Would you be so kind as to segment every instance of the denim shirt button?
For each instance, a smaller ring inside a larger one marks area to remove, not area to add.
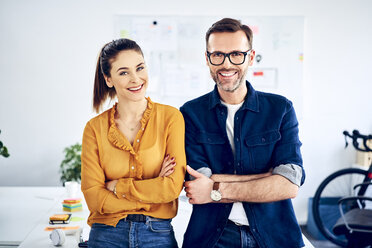
[[[236,141],[239,142],[239,138],[236,138]]]
[[[263,143],[264,142],[267,140],[264,138],[261,139]]]

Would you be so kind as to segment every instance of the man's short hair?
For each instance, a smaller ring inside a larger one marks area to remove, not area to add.
[[[238,20],[230,18],[223,18],[212,25],[208,30],[206,34],[206,46],[208,50],[208,44],[209,38],[212,33],[230,32],[232,33],[241,30],[246,34],[250,48],[252,48],[252,44],[253,36],[252,30],[246,25],[242,24],[240,20]]]

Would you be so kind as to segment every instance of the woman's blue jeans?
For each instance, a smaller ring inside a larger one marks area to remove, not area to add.
[[[222,233],[222,234],[216,245],[213,247],[218,248],[257,248],[259,247],[250,230],[249,226],[239,226],[230,221],[228,221],[228,222]]]
[[[171,224],[171,220],[162,220],[150,217],[146,217],[146,222],[134,222],[123,219],[119,221],[116,227],[98,223],[94,223],[92,226],[89,237],[88,246],[90,248],[152,248],[158,247],[165,248],[178,248],[173,229]]]

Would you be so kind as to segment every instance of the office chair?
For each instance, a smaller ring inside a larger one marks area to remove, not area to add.
[[[353,248],[372,247],[372,209],[366,209],[366,201],[372,201],[372,197],[358,196],[354,196],[352,197],[344,197],[338,201],[341,216],[333,227],[333,232],[337,235],[345,235],[347,242],[347,247]]]

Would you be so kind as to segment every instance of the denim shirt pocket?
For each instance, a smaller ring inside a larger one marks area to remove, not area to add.
[[[275,146],[277,142],[281,139],[281,136],[279,130],[273,130],[249,136],[245,138],[245,144],[247,149],[246,152],[249,158],[249,167],[251,168],[253,167],[255,171],[266,172],[271,166],[269,163]]]
[[[196,138],[196,142],[203,148],[199,150],[200,154],[199,155],[204,157],[207,161],[208,166],[212,171],[214,173],[227,173],[225,166],[227,165],[227,160],[231,155],[229,157],[229,152],[231,152],[227,147],[227,139],[224,138],[224,136],[218,133],[199,132]]]

